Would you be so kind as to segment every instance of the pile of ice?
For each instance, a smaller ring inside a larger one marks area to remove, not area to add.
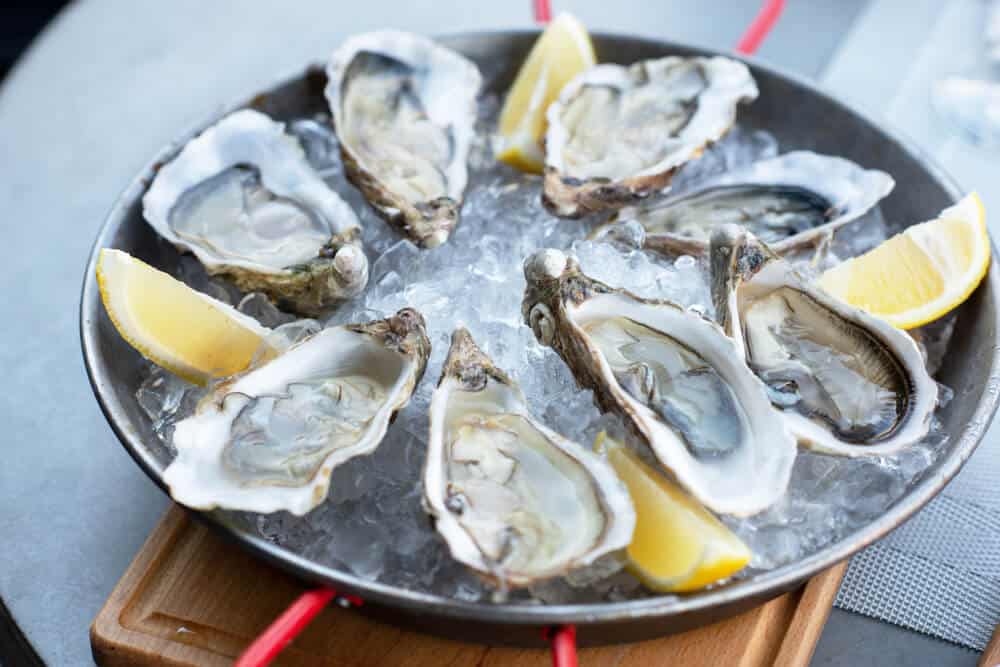
[[[424,314],[433,350],[424,380],[373,456],[354,459],[334,470],[328,501],[301,519],[285,513],[238,516],[269,540],[314,560],[367,579],[464,600],[490,599],[490,591],[473,575],[452,561],[421,506],[421,479],[428,429],[427,409],[454,327],[464,325],[489,355],[521,384],[536,415],[551,427],[586,445],[604,428],[621,436],[619,422],[596,411],[590,391],[580,391],[557,354],[539,345],[521,320],[520,305],[524,287],[521,263],[534,250],[546,247],[566,249],[577,257],[586,273],[610,284],[625,287],[645,297],[665,298],[712,314],[704,262],[685,255],[672,261],[638,249],[627,241],[637,230],[618,235],[615,243],[583,240],[595,222],[562,220],[549,215],[539,204],[541,181],[494,162],[488,139],[498,104],[492,99],[484,101],[479,139],[471,159],[472,171],[461,223],[449,242],[433,250],[420,250],[390,230],[343,178],[334,137],[321,122],[305,120],[292,124],[314,165],[360,215],[372,269],[366,294],[341,308],[326,324],[363,321],[384,317],[408,305]],[[725,521],[749,544],[755,555],[750,569],[768,569],[799,559],[878,517],[934,459],[944,436],[938,432],[900,456],[858,460],[801,453],[787,495],[779,504],[755,518]],[[597,568],[511,597],[526,603],[628,599],[649,594],[612,559],[604,559]],[[778,153],[772,134],[738,127],[675,178],[675,190],[683,191],[707,176]],[[153,368],[137,396],[163,439],[169,441],[172,421],[191,410],[197,396],[183,382]],[[854,225],[865,233],[844,234],[826,263],[867,250],[885,237],[878,213]],[[267,324],[300,336],[303,327],[252,294],[238,306]],[[216,297],[239,299],[228,287],[197,275],[200,268],[185,260],[180,275]]]

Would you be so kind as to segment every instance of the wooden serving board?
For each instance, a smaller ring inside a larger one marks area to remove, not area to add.
[[[91,641],[95,662],[105,667],[210,667],[227,665],[304,589],[298,581],[229,544],[175,506],[170,509],[144,545],[91,625]],[[845,561],[813,579],[804,588],[718,624],[646,642],[580,650],[580,665],[587,667],[660,665],[761,667],[765,665],[807,666],[847,566]],[[450,641],[405,631],[370,620],[359,613],[331,606],[322,612],[309,627],[273,664],[291,666],[344,666],[409,665],[413,667],[453,665],[547,667],[551,662],[548,651],[491,647]]]

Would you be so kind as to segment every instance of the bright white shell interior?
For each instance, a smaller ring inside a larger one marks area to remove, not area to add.
[[[412,202],[426,201],[444,195],[460,202],[467,183],[467,158],[474,132],[476,100],[481,81],[478,69],[471,61],[423,36],[396,30],[380,30],[350,37],[332,56],[326,68],[329,82],[325,91],[340,140],[350,149],[365,171],[377,177],[387,189]],[[356,59],[375,56],[369,65],[353,70]]]
[[[318,257],[321,248],[335,235],[360,226],[352,208],[327,186],[309,165],[297,140],[283,131],[285,126],[254,110],[240,110],[227,116],[188,143],[175,158],[160,169],[143,199],[144,217],[162,237],[191,252],[209,269],[232,266],[273,274]],[[354,248],[342,248],[360,260],[364,257]],[[258,178],[260,185],[247,185],[248,179]]]
[[[415,381],[416,365],[415,361],[375,341],[369,336],[338,327],[322,330],[274,359],[222,388],[201,404],[194,415],[176,424],[173,441],[178,453],[163,475],[174,500],[196,509],[224,508],[260,512],[284,510],[301,516],[325,499],[331,474],[336,466],[352,457],[373,452],[384,436],[393,412],[408,399]],[[253,460],[253,456],[233,456],[235,422],[242,419],[256,419],[248,410],[272,410],[274,397],[287,400],[288,411],[269,411],[270,427],[286,448],[286,460],[277,463],[270,458],[258,458],[261,467],[240,468]],[[335,402],[325,401],[322,405],[334,407],[329,427],[318,429],[324,441],[316,443],[316,420],[325,416],[316,409],[317,401],[327,400],[333,391]],[[308,451],[322,458],[303,468],[295,459]],[[336,411],[341,407],[356,413],[349,419]],[[320,388],[324,393],[310,393],[310,388]],[[276,463],[280,470],[269,467]]]
[[[580,179],[608,178],[614,181],[668,172],[697,156],[706,145],[721,138],[734,123],[737,103],[755,99],[759,91],[745,64],[724,57],[686,58],[672,56],[638,63],[628,67],[611,64],[595,65],[570,81],[547,111],[546,166],[556,169],[562,176]]]
[[[754,514],[768,507],[782,496],[788,483],[796,452],[795,441],[789,433],[779,412],[772,407],[763,384],[746,365],[735,342],[723,334],[718,326],[698,315],[669,304],[644,303],[619,294],[604,294],[589,298],[579,305],[567,304],[567,313],[612,396],[631,415],[659,460],[693,496],[715,512],[744,516]],[[618,380],[602,345],[587,332],[589,327],[612,316],[625,318],[667,335],[704,360],[731,389],[742,415],[742,439],[737,446],[719,456],[695,457],[678,431],[623,387]]]
[[[627,546],[636,520],[628,494],[605,461],[540,424],[527,411],[521,391],[491,379],[482,391],[466,391],[458,380],[448,377],[441,383],[432,400],[429,450],[424,482],[426,498],[454,557],[472,568],[514,586],[564,574],[611,551]]]

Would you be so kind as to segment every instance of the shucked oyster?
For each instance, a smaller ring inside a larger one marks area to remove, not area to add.
[[[670,302],[642,299],[624,290],[615,289],[582,274],[576,261],[555,250],[542,250],[525,261],[527,288],[521,312],[540,342],[555,349],[570,368],[581,387],[592,389],[599,408],[619,414],[634,433],[646,441],[660,462],[704,505],[722,514],[749,515],[768,507],[784,494],[797,450],[779,412],[771,406],[764,385],[745,364],[737,346],[715,323]]]
[[[795,151],[710,178],[690,191],[621,211],[609,224],[635,219],[646,230],[645,247],[675,254],[701,255],[707,253],[711,232],[720,225],[733,222],[745,227],[779,254],[834,233],[837,229],[867,213],[892,190],[895,181],[885,172],[865,169],[845,159],[803,151]]]
[[[671,57],[639,62],[629,67],[607,64],[592,67],[570,81],[547,111],[546,155],[543,202],[556,215],[573,218],[593,211],[620,208],[668,186],[677,168],[699,155],[709,143],[719,140],[735,122],[737,104],[754,100],[759,92],[746,65],[723,57]]]
[[[422,36],[386,29],[352,37],[334,53],[326,69],[329,81],[325,91],[334,119],[346,173],[380,215],[422,246],[433,247],[446,241],[458,221],[467,179],[467,159],[476,116],[476,97],[482,79],[474,63]]]
[[[144,215],[149,224],[163,237],[181,249],[194,253],[210,274],[226,275],[243,291],[262,291],[283,306],[303,314],[316,315],[339,301],[359,294],[368,281],[368,262],[361,245],[359,223],[352,209],[318,177],[309,165],[298,142],[284,131],[283,125],[254,110],[241,110],[229,115],[188,143],[173,160],[161,168],[143,199]]]
[[[351,458],[372,452],[382,440],[395,413],[408,402],[424,371],[430,348],[421,314],[406,308],[388,319],[325,329],[296,344],[277,357],[251,371],[220,384],[199,406],[195,414],[177,424],[172,441],[178,454],[163,475],[174,500],[197,509],[225,508],[259,512],[286,510],[297,515],[304,514],[325,500],[333,468]]]
[[[819,451],[852,456],[889,454],[913,443],[927,434],[938,395],[937,385],[927,372],[920,351],[911,337],[889,324],[831,296],[809,282],[742,227],[723,224],[712,233],[710,250],[713,298],[722,327],[734,339],[750,365],[766,384],[773,403],[781,408],[791,431],[804,444]]]
[[[502,586],[526,586],[588,564],[602,555],[629,545],[636,519],[629,495],[608,464],[593,453],[545,427],[531,416],[521,389],[476,346],[466,329],[458,329],[453,335],[451,347],[430,407],[430,440],[424,478],[425,504],[455,558]]]

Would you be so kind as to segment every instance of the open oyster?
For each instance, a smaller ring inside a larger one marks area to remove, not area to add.
[[[458,221],[467,179],[467,159],[476,116],[476,97],[482,80],[476,66],[470,61],[424,37],[405,32],[382,30],[352,37],[334,53],[327,67],[328,83],[325,93],[332,112],[347,176],[356,185],[379,214],[420,245],[432,248],[446,241]]]
[[[603,410],[618,413],[634,433],[646,441],[658,459],[690,493],[710,509],[726,514],[751,515],[771,505],[785,492],[796,453],[795,442],[787,430],[780,413],[771,406],[765,387],[747,366],[734,341],[723,334],[718,325],[671,302],[642,299],[626,291],[612,288],[581,273],[576,261],[555,250],[541,250],[525,262],[527,288],[521,312],[540,342],[555,349],[567,364],[581,387],[593,390],[596,404]]]
[[[588,564],[600,556],[629,545],[636,519],[628,492],[608,464],[593,453],[545,427],[531,416],[521,389],[478,348],[465,328],[453,333],[451,347],[430,407],[430,440],[424,478],[425,504],[455,558],[503,587],[526,586]]]
[[[671,57],[640,62],[627,67],[609,64],[593,66],[570,81],[547,111],[546,153],[543,202],[556,215],[568,217],[625,206],[668,186],[676,170],[723,136],[735,121],[737,104],[754,100],[759,92],[746,65],[723,57]]]
[[[144,217],[157,232],[180,249],[194,253],[210,274],[226,275],[243,291],[261,291],[285,307],[302,314],[317,315],[338,301],[358,295],[368,281],[368,262],[361,245],[359,223],[352,209],[320,179],[310,166],[299,143],[284,131],[284,125],[250,109],[231,113],[188,143],[174,159],[161,168],[143,199]]]
[[[815,243],[868,212],[893,189],[895,181],[885,172],[865,169],[845,159],[803,151],[795,151],[710,178],[690,191],[620,211],[608,225],[635,219],[646,230],[645,247],[673,254],[706,255],[712,231],[721,224],[734,223],[745,227],[779,254],[810,243]],[[594,232],[599,235],[606,227]]]
[[[772,402],[781,409],[792,432],[804,445],[825,452],[850,456],[890,454],[926,436],[938,396],[938,386],[929,375],[917,345],[909,335],[887,323],[833,297],[814,286],[745,229],[734,225],[722,225],[712,233],[710,249],[713,299],[720,322],[745,355],[751,368],[766,382]]]
[[[324,329],[296,344],[272,360],[243,375],[225,381],[200,403],[195,414],[177,424],[172,441],[178,453],[163,475],[174,500],[197,509],[223,508],[261,512],[284,510],[301,516],[325,500],[333,468],[347,460],[373,451],[382,440],[395,413],[408,402],[425,369],[430,347],[421,314],[406,308],[388,319]]]

